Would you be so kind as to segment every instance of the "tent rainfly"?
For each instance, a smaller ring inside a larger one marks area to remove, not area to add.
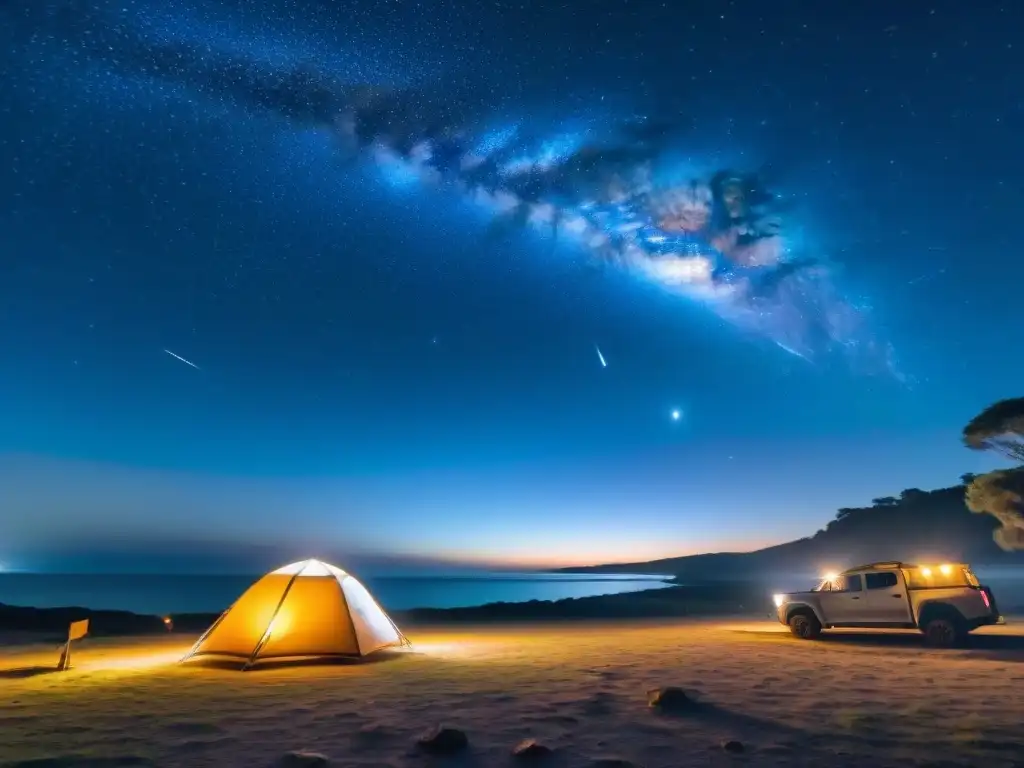
[[[338,567],[313,559],[284,566],[265,575],[251,586],[199,639],[182,661],[187,661],[197,656],[220,656],[244,660],[244,671],[260,661],[289,658],[316,658],[365,656],[386,647],[406,646],[410,643],[360,582]]]

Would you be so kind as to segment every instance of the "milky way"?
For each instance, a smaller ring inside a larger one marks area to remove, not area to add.
[[[358,66],[344,71],[307,45],[283,43],[268,31],[243,38],[232,26],[199,24],[195,15],[83,2],[12,4],[6,9],[17,44],[39,56],[53,55],[115,76],[163,82],[205,99],[275,116],[303,129],[315,128],[329,135],[339,153],[376,166],[383,183],[397,177],[423,185],[425,194],[458,194],[499,219],[539,230],[629,274],[703,306],[745,332],[766,339],[787,352],[814,363],[842,357],[860,372],[895,374],[893,350],[873,331],[867,310],[841,295],[833,270],[813,248],[797,252],[787,238],[777,198],[751,173],[721,169],[700,172],[680,168],[671,160],[679,133],[670,120],[657,122],[634,116],[618,121],[578,123],[575,128],[555,132],[524,114],[513,120],[444,85],[377,83],[361,78]]]

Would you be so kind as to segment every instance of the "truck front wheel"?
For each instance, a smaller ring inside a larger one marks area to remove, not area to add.
[[[962,623],[951,617],[937,617],[928,621],[922,628],[926,643],[931,647],[942,648],[952,648],[960,645],[966,640],[967,632]]]
[[[821,632],[821,624],[813,614],[803,613],[798,613],[789,618],[789,626],[793,635],[802,639],[812,640],[818,638]]]

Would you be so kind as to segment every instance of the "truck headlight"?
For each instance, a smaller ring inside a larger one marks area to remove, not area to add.
[[[781,607],[786,601],[786,596],[782,594],[774,594],[773,597],[773,601],[776,607]]]

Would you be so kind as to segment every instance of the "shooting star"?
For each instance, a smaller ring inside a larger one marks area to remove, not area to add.
[[[167,349],[162,350],[169,355],[182,362],[196,369],[197,370],[201,370],[197,365]]]
[[[786,352],[792,355],[800,358],[808,362],[813,362],[803,354],[797,351],[790,347],[785,345],[780,342],[776,342],[777,346]]]
[[[607,367],[607,363],[598,345],[595,344],[595,349],[602,367],[605,368]]]

